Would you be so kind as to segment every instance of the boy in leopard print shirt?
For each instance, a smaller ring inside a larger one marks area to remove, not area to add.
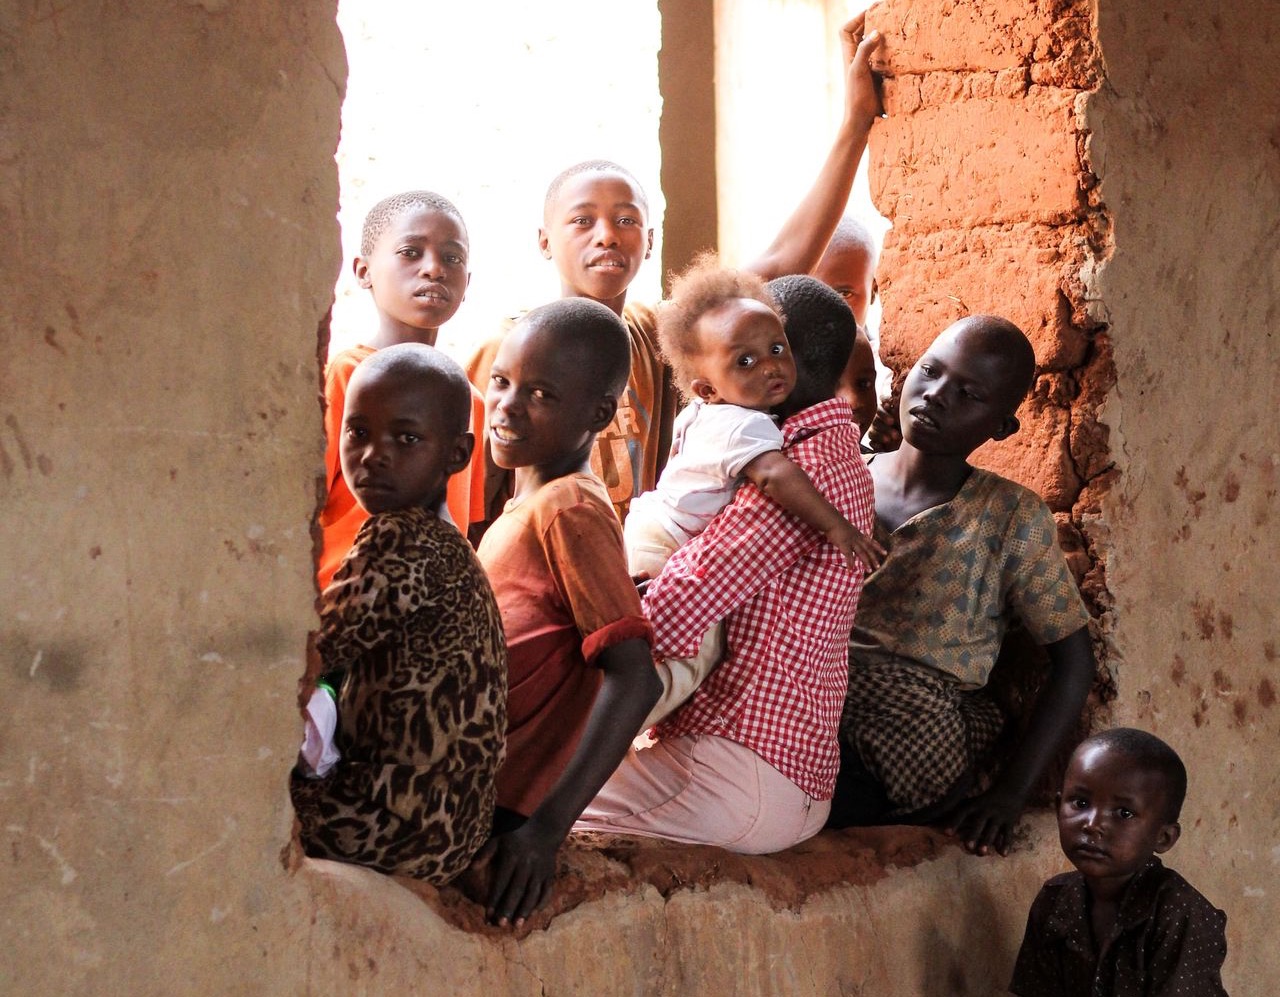
[[[360,864],[442,885],[464,870],[488,835],[493,814],[496,771],[503,759],[506,718],[506,652],[499,612],[489,584],[471,548],[458,531],[437,517],[448,477],[466,467],[475,441],[468,429],[470,390],[462,369],[438,350],[419,344],[401,344],[380,350],[357,367],[349,384],[341,438],[341,470],[352,493],[370,515],[323,595],[317,647],[326,673],[339,672],[337,747],[342,760],[322,778],[312,778],[300,763],[290,783],[307,855]]]

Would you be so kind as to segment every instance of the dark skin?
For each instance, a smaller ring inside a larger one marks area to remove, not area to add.
[[[520,828],[490,840],[476,857],[475,865],[491,864],[486,914],[495,925],[519,927],[549,897],[555,873],[557,852],[573,824],[621,762],[661,690],[647,642],[630,638],[602,652],[594,663],[604,675],[580,742],[567,768],[543,802]]]
[[[592,663],[604,674],[581,738],[571,760],[547,796],[521,827],[490,839],[472,862],[472,869],[488,875],[486,915],[497,926],[519,926],[548,899],[555,876],[557,852],[573,824],[621,762],[662,689],[647,642],[633,637],[602,651]],[[590,473],[589,457],[595,434],[609,424],[616,411],[616,398],[592,394],[604,378],[594,368],[590,351],[559,343],[547,330],[516,327],[498,353],[487,401],[490,422],[509,428],[515,438],[534,441],[511,454],[538,452],[537,462],[515,466],[515,498],[528,495],[549,482],[574,473]],[[497,449],[496,458],[505,461],[507,451]]]
[[[942,333],[912,369],[905,381],[900,409],[904,437],[900,448],[871,462],[878,522],[890,533],[921,512],[952,500],[973,471],[967,458],[984,441],[1006,439],[1020,428],[1014,412],[1021,400],[1028,374],[1012,365],[1007,356],[1018,342],[992,335],[974,320],[963,320]],[[973,775],[966,775],[940,804],[914,816],[918,822],[937,825],[961,839],[968,851],[982,856],[994,851],[1008,855],[1014,827],[1051,758],[1069,737],[1091,687],[1095,671],[1091,641],[1086,627],[1045,647],[1052,665],[1048,683],[1039,695],[1026,732],[989,790],[965,800]]]

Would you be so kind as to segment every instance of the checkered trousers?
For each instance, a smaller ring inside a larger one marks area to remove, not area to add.
[[[683,706],[657,728],[659,738],[712,733],[749,747],[816,800],[831,798],[839,763],[836,734],[847,685],[847,642],[862,585],[862,571],[850,571],[839,551],[748,483],[741,486],[732,503],[700,534],[673,555],[660,577],[651,584],[643,604],[657,634],[656,653],[682,659],[696,652],[703,632],[713,623],[726,619],[726,657]],[[870,535],[874,513],[871,477],[860,455],[850,406],[834,398],[796,414],[783,425],[784,453],[807,472],[814,484],[851,523]]]
[[[1005,717],[995,702],[983,689],[971,690],[935,669],[904,661],[860,660],[850,657],[848,695],[839,736],[856,750],[867,770],[881,781],[899,817],[940,801],[965,772],[985,760],[1003,728]]]

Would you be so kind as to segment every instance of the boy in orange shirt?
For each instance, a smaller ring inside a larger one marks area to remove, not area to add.
[[[379,327],[359,345],[336,354],[325,367],[326,482],[329,494],[319,520],[324,539],[316,577],[322,592],[328,585],[368,515],[351,494],[341,475],[339,443],[347,385],[357,365],[380,348],[405,343],[420,343],[434,348],[440,326],[454,315],[464,299],[470,276],[468,269],[469,244],[466,227],[457,208],[443,196],[419,189],[384,198],[369,211],[363,226],[360,253],[352,262],[358,282],[372,293],[379,317]],[[446,501],[449,517],[465,536],[470,524],[484,517],[484,459],[481,446],[476,446],[467,468],[449,478]],[[483,438],[484,414],[483,396],[473,388],[469,429],[478,441]]]

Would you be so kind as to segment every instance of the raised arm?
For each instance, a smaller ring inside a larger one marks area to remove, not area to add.
[[[1095,664],[1088,627],[1082,627],[1065,638],[1045,645],[1051,664],[1049,680],[1039,694],[1025,735],[1010,753],[1008,761],[988,791],[962,804],[949,822],[948,832],[960,836],[969,852],[985,856],[992,847],[1002,855],[1008,854],[1014,826],[1025,808],[1027,800],[1055,752],[1062,747],[1080,715],[1095,676]]]
[[[845,209],[854,179],[873,121],[883,111],[869,63],[872,52],[881,44],[882,36],[875,30],[863,39],[864,15],[860,14],[843,25],[841,39],[847,65],[844,116],[834,143],[815,182],[764,253],[745,267],[767,280],[784,275],[809,273],[819,261]]]
[[[489,841],[476,861],[493,859],[486,915],[499,925],[520,924],[548,898],[555,872],[557,852],[574,822],[620,764],[633,739],[662,690],[646,640],[631,637],[601,652],[596,662],[604,674],[582,736],[569,763],[549,794],[521,827]]]
[[[852,570],[860,559],[870,572],[879,567],[885,554],[883,548],[851,524],[820,492],[801,468],[778,451],[769,451],[756,457],[743,469],[743,473],[768,497],[821,533],[842,552]]]

